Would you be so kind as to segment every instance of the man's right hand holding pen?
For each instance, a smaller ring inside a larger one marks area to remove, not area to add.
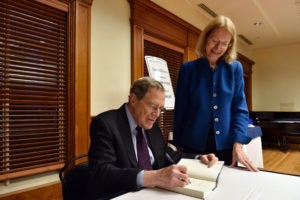
[[[156,170],[144,171],[144,187],[154,187],[154,186],[166,188],[175,187],[184,187],[184,186],[189,184],[190,182],[187,172],[187,167],[182,165],[176,165],[173,159],[166,153],[165,155],[167,160],[173,165],[170,165],[170,166]],[[211,153],[211,154],[202,155],[197,158],[210,167],[214,165],[218,160],[218,159],[215,155]]]

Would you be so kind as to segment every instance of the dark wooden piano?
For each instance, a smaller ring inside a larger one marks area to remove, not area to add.
[[[297,143],[299,149],[300,137],[300,112],[286,112],[274,111],[276,112],[268,111],[254,111],[250,113],[250,117],[253,121],[254,124],[260,126],[263,133],[262,140],[263,148],[270,145],[275,144],[282,150],[288,150],[288,143]]]

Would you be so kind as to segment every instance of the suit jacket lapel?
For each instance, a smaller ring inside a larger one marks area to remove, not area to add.
[[[128,157],[131,163],[134,167],[138,167],[138,163],[137,161],[133,143],[132,138],[131,132],[128,120],[125,109],[125,104],[123,104],[123,106],[119,109],[120,111],[121,117],[119,121],[120,125],[120,135],[126,146],[128,154]]]

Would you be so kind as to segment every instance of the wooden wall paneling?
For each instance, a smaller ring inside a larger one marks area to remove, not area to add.
[[[199,29],[192,25],[188,23],[184,20],[180,18],[174,14],[168,11],[156,4],[149,0],[126,0],[130,3],[131,9],[131,15],[134,16],[138,16],[134,13],[136,9],[141,9],[139,8],[143,7],[145,12],[144,15],[151,13],[153,13],[161,18],[165,18],[163,21],[176,24],[178,26],[184,27],[184,29],[188,30],[192,30],[197,32],[200,30]],[[141,21],[140,19],[141,23],[143,23],[142,19]],[[151,18],[149,18],[147,19],[151,20]],[[139,19],[137,18],[136,18],[137,20]]]
[[[188,43],[186,51],[186,57],[185,61],[189,61],[194,60],[198,58],[198,56],[195,51],[196,51],[196,47],[200,33],[200,32],[201,31],[197,32],[191,30],[188,30]]]
[[[62,10],[67,12],[68,10],[68,5],[65,3],[59,1],[47,0],[34,0],[44,4],[48,5],[57,9]]]
[[[148,35],[154,36],[168,42],[181,47],[186,47],[187,43],[187,28],[180,23],[181,20],[173,20],[170,18],[171,14],[164,11],[159,7],[155,4],[147,0],[142,1],[138,0],[129,0],[131,7],[131,18],[132,24],[139,25],[144,29],[144,33]]]
[[[199,37],[201,32],[200,30],[196,32],[197,31],[189,30],[188,30],[187,34],[188,38],[187,43],[190,48],[196,49],[196,47],[198,40]]]
[[[91,19],[91,7],[92,1],[82,0],[77,0],[75,3],[76,9],[75,46],[75,105],[75,129],[75,141],[74,145],[75,151],[75,156],[88,152],[89,142],[89,136],[90,114],[90,51]]]
[[[195,57],[193,50],[191,50],[189,54],[187,51],[188,43],[188,31],[192,29],[190,38],[194,38],[196,34],[194,34],[199,32],[199,30],[193,26],[187,23],[173,14],[163,9],[152,2],[148,0],[127,0],[130,4],[131,12],[131,16],[130,20],[131,24],[131,37],[132,44],[131,48],[132,56],[131,54],[132,69],[132,73],[131,75],[132,81],[144,75],[143,73],[144,53],[144,40],[146,39],[154,41],[162,46],[169,48],[171,43],[171,49],[180,49],[179,52],[183,50],[184,58],[182,62],[185,62],[190,58],[185,55],[191,55],[190,57]],[[189,39],[192,41],[195,39]]]
[[[177,46],[173,44],[160,39],[146,34],[144,34],[144,40],[146,40],[159,45],[169,49],[173,50],[177,52],[184,53],[184,48]]]
[[[10,194],[6,196],[1,196],[0,200],[47,200],[45,199],[52,200],[62,200],[62,191],[61,184],[58,182],[54,184],[48,184],[34,188],[34,189],[23,191],[19,191],[18,193]]]
[[[243,66],[244,76],[244,80],[245,84],[244,89],[246,96],[247,103],[249,111],[252,111],[252,66],[256,63],[243,55],[238,53],[238,59],[241,63]]]
[[[132,82],[140,77],[142,77],[144,74],[144,35],[143,28],[137,25],[132,25],[132,29],[131,40],[132,41],[131,48],[132,48],[131,53],[132,68],[131,73],[131,80]]]
[[[188,47],[185,49],[184,58],[184,62],[193,60],[197,59],[198,56],[197,55],[195,52],[195,49]]]
[[[73,157],[75,156],[75,150],[74,146],[75,140],[75,118],[76,114],[75,105],[76,90],[75,85],[75,77],[76,71],[75,66],[76,51],[75,47],[76,43],[75,44],[76,38],[76,2],[71,3],[73,4],[69,4],[69,13],[68,17],[69,19],[69,23],[68,30],[69,28],[68,37],[69,41],[68,48],[68,61],[69,69],[68,67],[69,78],[68,83],[69,81],[68,88],[68,100],[69,108],[68,125],[69,125],[68,129],[68,133],[67,142],[68,142],[67,149],[67,158],[65,159],[69,160]]]

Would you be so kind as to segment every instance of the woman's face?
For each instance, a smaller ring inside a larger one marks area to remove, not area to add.
[[[206,44],[206,55],[211,65],[216,65],[217,60],[223,55],[231,44],[231,41],[232,37],[230,33],[225,28],[221,27],[222,28],[218,28],[212,31],[210,35],[208,36]]]

